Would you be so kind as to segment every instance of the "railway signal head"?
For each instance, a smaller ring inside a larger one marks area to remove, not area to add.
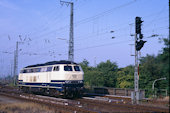
[[[143,34],[139,34],[139,38],[142,39],[143,38]]]
[[[142,22],[141,17],[136,17],[135,21],[136,23],[135,22],[136,28],[136,32],[137,34],[141,34],[141,27],[143,20]]]
[[[136,51],[140,51],[141,49],[144,45],[144,43],[148,42],[147,41],[139,40],[141,41],[136,41]]]

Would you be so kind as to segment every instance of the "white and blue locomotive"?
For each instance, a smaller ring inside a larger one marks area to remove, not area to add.
[[[43,64],[31,65],[26,67],[21,70],[18,79],[18,85],[21,90],[25,92],[36,92],[46,94],[53,96],[57,96],[62,95],[67,98],[79,97],[82,96],[83,91],[84,87],[84,73],[80,65],[76,63],[68,61],[55,61],[51,62],[48,62]]]

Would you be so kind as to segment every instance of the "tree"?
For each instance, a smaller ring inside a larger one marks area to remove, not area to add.
[[[131,66],[128,66],[119,70],[117,73],[117,82],[116,87],[119,88],[133,88],[134,84],[134,66],[130,65]]]
[[[104,85],[104,86],[109,87],[116,87],[116,83],[117,73],[118,67],[116,63],[114,62],[110,62],[112,61],[108,60],[105,62],[101,62],[99,65],[98,63],[97,70],[103,73]]]
[[[81,66],[85,66],[88,67],[89,66],[89,62],[85,59],[80,63]]]
[[[153,81],[156,79],[162,78],[166,77],[167,79],[166,80],[162,80],[158,82],[155,83],[155,88],[161,89],[165,89],[165,87],[168,91],[169,93],[169,46],[170,44],[168,39],[163,39],[164,41],[165,46],[162,50],[162,53],[158,54],[157,56],[151,55],[147,55],[147,56],[140,59],[140,78],[139,82],[140,88],[145,89],[148,91],[151,91]],[[147,94],[145,95],[149,95],[150,92],[146,92]]]
[[[96,68],[92,67],[89,66],[89,62],[85,59],[84,58],[83,62],[80,63],[81,67],[83,68],[84,74],[84,82],[86,86],[103,86],[103,81],[104,81],[102,76],[102,72],[96,70]]]
[[[85,79],[85,85],[88,86],[104,86],[104,82],[103,78],[102,74],[103,76],[102,72],[101,72],[94,70],[90,70],[92,71],[87,71],[85,74],[84,81]]]

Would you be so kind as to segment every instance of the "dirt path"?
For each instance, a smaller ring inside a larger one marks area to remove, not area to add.
[[[24,102],[25,101],[15,99],[10,97],[5,97],[7,96],[0,95],[0,104],[5,104],[18,103]]]
[[[56,111],[55,109],[51,108],[48,106],[37,104],[38,103],[28,102],[26,101],[13,98],[2,95],[0,95],[0,113],[15,113],[13,112],[18,113],[57,113],[62,111]]]

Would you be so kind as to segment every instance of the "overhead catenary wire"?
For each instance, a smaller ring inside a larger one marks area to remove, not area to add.
[[[123,43],[128,43],[126,42],[134,41],[134,39],[130,39],[132,40],[127,40],[116,42],[109,43],[97,45],[86,47],[78,49],[75,49],[75,51],[85,50],[89,50],[90,49],[102,47],[107,46],[111,46]],[[68,55],[66,53],[68,52],[63,52],[59,54],[64,55]],[[151,38],[155,38],[154,37],[148,36],[143,39]],[[41,57],[47,57],[45,55]],[[40,58],[39,56],[38,58]]]
[[[50,32],[42,35],[42,36],[45,35],[47,35],[53,32],[53,31]],[[123,27],[125,28],[129,27],[128,25],[127,27]],[[36,39],[38,39],[37,37]],[[55,31],[55,30],[54,29],[54,31]],[[40,37],[41,37],[41,36],[40,36]]]
[[[164,28],[168,29],[168,27],[166,26],[162,26],[164,27],[158,27],[154,29],[164,29]],[[108,33],[109,32],[105,32],[104,34]],[[56,46],[54,45],[50,47]],[[147,31],[148,33],[150,30]],[[12,53],[13,52],[9,53],[12,54]],[[123,34],[126,35],[128,34]],[[93,37],[92,35],[91,37]],[[48,49],[47,47],[46,49]],[[88,35],[88,37],[89,37],[89,36]],[[84,38],[85,38],[85,37],[84,36]],[[41,49],[42,49],[42,48],[41,47]],[[5,54],[5,51],[4,52]],[[145,32],[146,32],[146,31],[145,31]]]
[[[95,18],[99,18],[103,16],[104,15],[110,14],[110,13],[115,11],[115,10],[129,5],[136,2],[138,0],[133,0],[129,2],[124,4],[117,7],[115,7],[109,10],[103,12],[94,16],[87,18],[81,20],[74,23],[75,25],[75,27],[79,24],[83,22],[84,23],[89,22],[87,21],[91,21]],[[66,28],[70,26],[69,25],[65,25],[64,27],[57,29],[54,30],[44,34],[42,35],[48,34],[54,32],[55,30],[55,32]],[[36,38],[36,40],[38,39],[40,38]],[[43,35],[40,36],[38,37],[41,37]]]
[[[52,49],[52,47],[55,47],[56,46],[56,44],[50,46],[50,47],[45,47],[43,48],[42,47],[34,51],[46,50],[46,49],[49,49],[49,50]],[[94,35],[91,35],[91,36],[85,36],[81,40],[88,39],[88,38],[91,38],[94,37]],[[124,37],[128,35],[127,33],[126,34],[116,35],[116,37]],[[154,29],[167,29],[167,26],[158,27]],[[107,32],[107,31],[100,34],[100,35],[106,35],[106,34],[109,34],[110,32]],[[100,41],[102,42],[101,37],[100,40],[96,39],[96,42],[98,42],[99,41],[100,42]],[[146,33],[152,30],[152,29],[151,30],[146,30],[144,31]],[[75,45],[81,45],[81,43],[76,43]],[[62,46],[65,46],[62,44],[61,46],[58,47],[62,48]],[[91,40],[92,43],[94,40]],[[105,40],[105,38],[103,38]],[[120,29],[119,29],[120,30]],[[97,34],[96,34],[97,35]],[[98,41],[97,40],[98,40]]]
[[[46,34],[44,34],[40,36],[39,37],[43,37],[45,35],[52,33],[53,31]],[[110,12],[108,11],[110,10],[106,11],[104,12]],[[40,39],[38,37],[36,39]],[[86,19],[82,20],[83,21]],[[54,32],[56,31],[55,29]],[[101,15],[100,13],[99,15]],[[67,27],[66,25],[65,27]],[[128,3],[127,2],[127,4],[128,4]],[[94,15],[94,17],[95,17],[95,16]],[[80,21],[79,20],[79,22],[80,22]]]
[[[128,26],[127,25],[127,27],[128,27]],[[125,28],[126,28],[126,27],[125,26]]]

